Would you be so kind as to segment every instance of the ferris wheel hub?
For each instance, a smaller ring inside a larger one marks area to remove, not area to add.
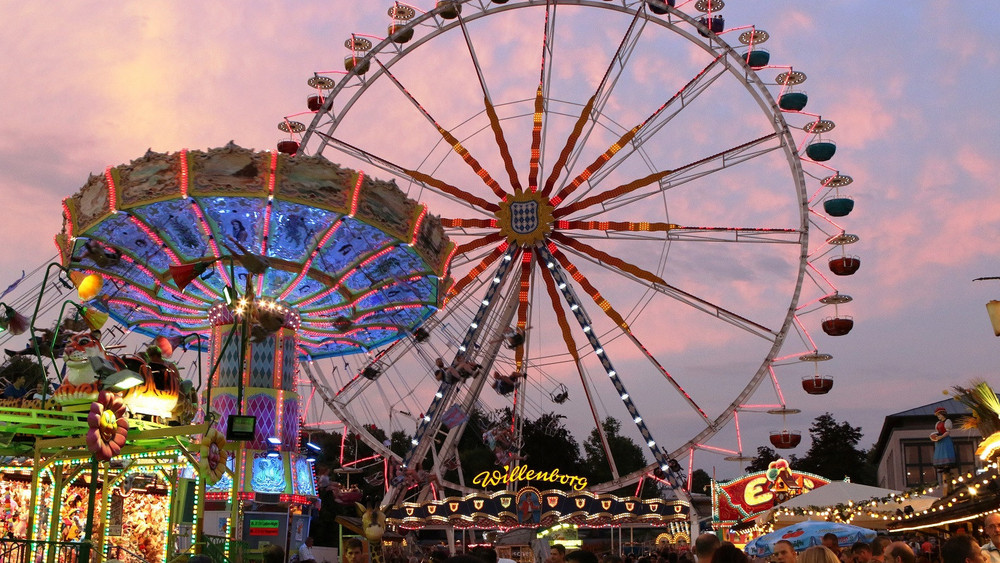
[[[506,238],[509,243],[524,246],[530,246],[542,242],[552,230],[553,218],[553,206],[546,197],[539,192],[526,191],[509,196],[499,203],[500,208],[496,214],[499,220],[500,231]]]

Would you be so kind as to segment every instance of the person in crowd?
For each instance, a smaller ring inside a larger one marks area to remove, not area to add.
[[[929,559],[933,559],[932,556],[934,549],[934,545],[929,537],[923,539],[923,541],[920,545],[920,549],[923,555],[925,555]],[[935,412],[943,411],[943,409],[937,409]],[[937,455],[937,445],[935,451]],[[939,441],[944,438],[938,438]],[[950,438],[947,439],[950,441]],[[939,417],[940,420],[940,414]]]
[[[889,538],[882,536],[878,536],[870,543],[871,553],[871,559],[873,563],[885,563],[884,556],[885,558],[885,550],[890,542]],[[996,562],[1000,563],[1000,561]]]
[[[28,392],[26,381],[26,377],[23,375],[17,375],[11,384],[6,387],[0,395],[0,398],[9,399],[16,399],[23,398]]]
[[[592,552],[580,549],[576,549],[566,554],[565,559],[566,563],[599,563],[597,556]]]
[[[498,559],[498,555],[495,549],[492,547],[484,545],[478,545],[470,550],[470,555],[479,559],[484,563],[497,563]]]
[[[314,544],[314,538],[310,536],[305,539],[305,540],[300,546],[298,550],[298,559],[299,563],[316,563],[316,559],[312,551],[312,548]]]
[[[774,551],[776,563],[797,563],[797,555],[791,542],[787,540],[779,540],[775,545]]]
[[[698,563],[710,563],[716,550],[720,547],[721,543],[719,539],[715,534],[709,533],[705,533],[698,536],[695,541],[694,548],[694,554]]]
[[[945,542],[941,547],[941,556],[944,563],[987,563],[987,557],[973,537],[967,534],[953,536]]]
[[[1000,513],[993,513],[987,515],[984,520],[984,531],[989,541],[982,546],[983,551],[990,563],[1000,563]]]
[[[826,533],[822,538],[822,546],[832,551],[835,556],[838,560],[842,560],[841,553],[841,549],[839,546],[839,541],[837,535],[833,533]]]
[[[342,558],[342,563],[367,563],[362,542],[359,538],[349,538],[344,543],[344,554]]]
[[[550,547],[550,554],[548,559],[548,563],[565,563],[566,549],[564,545],[560,544],[552,544]]]
[[[799,563],[838,563],[839,560],[836,554],[830,549],[824,545],[813,546],[806,549],[799,558]]]
[[[714,552],[711,558],[711,563],[749,563],[749,557],[740,549],[730,542],[722,542]]]
[[[285,563],[285,555],[284,550],[282,547],[275,545],[270,545],[265,548],[263,552],[263,563]]]
[[[916,557],[914,551],[909,545],[902,541],[897,541],[889,544],[885,550],[885,563],[916,563]]]
[[[851,552],[854,563],[869,563],[872,558],[872,551],[870,546],[868,543],[859,541],[853,544],[851,548]]]
[[[32,399],[38,400],[42,400],[43,396],[47,398],[51,398],[53,391],[49,387],[49,383],[47,379],[41,379],[37,383],[31,396]]]

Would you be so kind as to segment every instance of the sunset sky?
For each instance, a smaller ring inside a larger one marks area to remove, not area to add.
[[[857,275],[837,282],[855,301],[847,307],[857,325],[849,337],[824,339],[821,351],[835,355],[826,370],[837,378],[833,392],[823,397],[807,397],[797,388],[794,406],[804,410],[795,425],[805,432],[811,419],[827,411],[864,429],[863,448],[875,441],[885,415],[943,399],[942,390],[980,378],[997,384],[1000,342],[992,333],[983,304],[1000,296],[1000,281],[971,282],[979,276],[1000,276],[1000,126],[994,112],[1000,94],[1000,17],[988,2],[882,2],[843,0],[834,2],[729,0],[724,11],[728,26],[755,24],[769,32],[772,64],[792,65],[808,74],[809,109],[837,122],[835,167],[854,178],[855,211],[842,222],[862,239],[849,250],[863,259]],[[163,152],[221,146],[232,140],[241,146],[270,151],[282,136],[275,126],[284,116],[305,110],[306,80],[316,71],[341,68],[345,39],[353,32],[383,35],[390,2],[347,0],[277,2],[273,1],[14,2],[2,1],[0,117],[1,288],[55,256],[52,238],[62,227],[60,200],[76,192],[89,176],[141,156],[148,149]],[[736,471],[717,458],[704,458],[703,466],[718,465],[721,474]],[[497,34],[521,33],[508,26]]]

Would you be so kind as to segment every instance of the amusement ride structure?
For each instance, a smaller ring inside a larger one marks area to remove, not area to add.
[[[801,386],[810,395],[829,392],[833,379],[818,367],[831,358],[810,335],[817,327],[833,337],[849,333],[854,320],[839,313],[850,297],[837,291],[830,274],[851,275],[861,263],[845,249],[859,239],[836,222],[852,210],[854,200],[840,193],[853,180],[827,164],[836,151],[833,122],[807,110],[806,73],[772,60],[764,29],[725,20],[722,1],[567,0],[440,1],[425,10],[399,2],[389,8],[387,34],[346,37],[343,70],[316,72],[308,81],[307,111],[289,114],[277,126],[288,135],[277,146],[288,155],[320,155],[393,177],[406,192],[440,214],[446,233],[456,244],[445,307],[423,325],[420,335],[369,351],[363,365],[304,364],[305,373],[327,407],[383,457],[390,485],[383,503],[473,490],[455,448],[463,432],[480,432],[492,448],[497,431],[513,436],[497,447],[498,466],[518,466],[521,427],[526,417],[556,411],[570,428],[596,429],[609,462],[612,480],[588,486],[596,493],[655,477],[678,491],[686,486],[681,460],[692,467],[696,451],[721,453],[736,462],[746,461],[739,424],[752,412],[783,417],[770,439],[776,448],[794,447],[802,436],[783,422],[794,413],[779,382],[810,364]],[[653,465],[627,473],[618,470],[601,422],[607,416],[619,419],[653,453]],[[370,430],[377,421],[381,429],[414,432],[407,455],[397,456]],[[472,410],[498,414],[487,427],[468,428]],[[429,458],[434,466],[422,479],[411,478]]]

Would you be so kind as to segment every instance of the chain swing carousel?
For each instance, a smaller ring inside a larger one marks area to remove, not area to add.
[[[72,415],[62,438],[38,440],[35,453],[30,539],[59,540],[62,508],[73,506],[73,518],[95,513],[80,535],[110,554],[121,513],[151,517],[147,506],[130,499],[139,485],[165,491],[164,526],[154,526],[162,537],[146,560],[165,561],[177,552],[202,546],[204,535],[243,540],[249,548],[304,539],[308,532],[307,509],[317,498],[312,464],[300,450],[300,408],[295,376],[299,360],[359,353],[410,335],[439,307],[452,247],[436,218],[392,185],[317,158],[291,159],[278,153],[254,152],[231,144],[223,148],[167,154],[152,153],[91,178],[76,195],[64,200],[64,230],[56,238],[65,271],[100,275],[106,283],[89,298],[88,309],[103,312],[131,331],[153,337],[162,349],[185,344],[209,352],[212,360],[201,401],[210,406],[202,424],[167,425],[169,401],[176,403],[181,385],[176,370],[146,370],[128,357],[118,360],[100,346],[100,333],[88,331],[71,336],[86,351],[65,353],[67,368],[82,362],[78,376],[64,378],[55,398],[67,413],[89,408],[98,428],[86,442],[82,436],[88,414]],[[129,402],[107,388],[106,382],[131,370],[147,375]],[[89,380],[80,375],[97,365]]]

